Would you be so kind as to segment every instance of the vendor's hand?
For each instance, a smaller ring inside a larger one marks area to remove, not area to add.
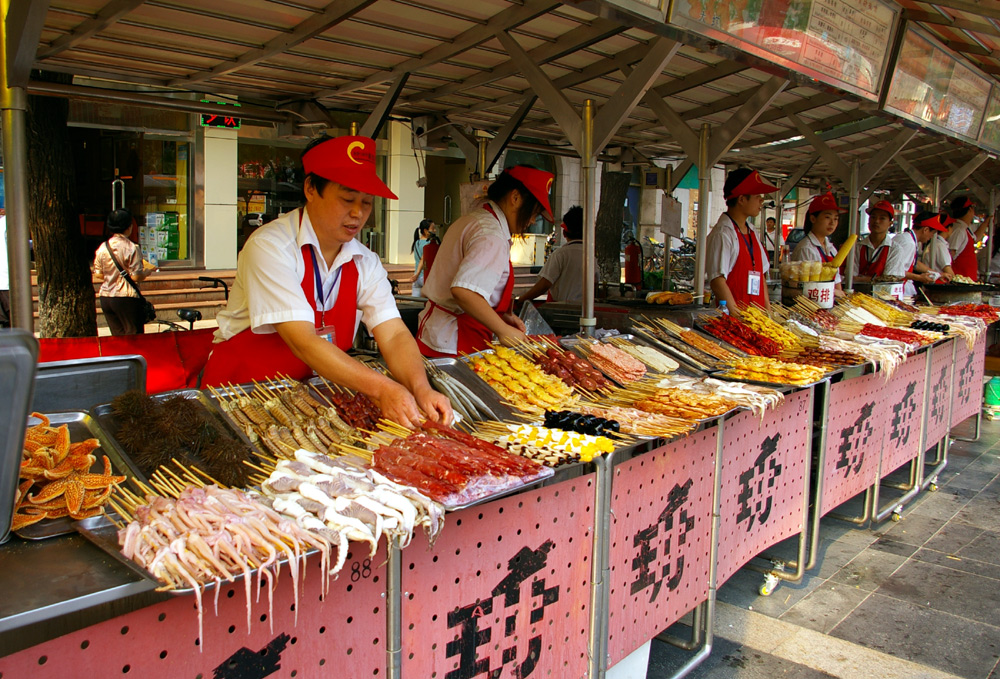
[[[943,273],[938,278],[941,283],[946,284],[950,282],[953,278],[953,274]]]
[[[508,312],[502,315],[502,320],[508,325],[518,330],[522,333],[526,332],[526,327],[523,321],[515,314],[511,312]]]
[[[408,428],[417,427],[422,419],[417,403],[413,395],[403,386],[393,381],[389,380],[375,396],[374,400],[381,410],[383,417]]]
[[[431,421],[450,425],[453,420],[454,414],[449,399],[442,394],[434,390],[429,385],[425,388],[421,388],[415,391],[414,395],[418,406]]]
[[[931,284],[935,282],[935,277],[930,274],[930,272],[926,272],[919,274],[915,274],[917,280],[922,283],[927,284]]]
[[[497,335],[500,342],[501,343],[506,346],[514,346],[528,341],[526,334],[522,331],[510,326],[505,325],[503,332]]]

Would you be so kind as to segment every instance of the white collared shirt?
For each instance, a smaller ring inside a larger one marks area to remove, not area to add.
[[[573,241],[565,244],[553,252],[545,263],[539,275],[552,283],[549,291],[553,300],[564,302],[580,302],[583,297],[583,241]]]
[[[956,220],[949,235],[947,240],[949,248],[953,253],[956,256],[964,250],[968,243],[970,237],[973,243],[976,241],[976,235],[970,225],[961,220]]]
[[[820,242],[810,231],[803,240],[799,242],[790,257],[790,261],[818,261],[822,262],[823,258],[820,253],[821,249],[830,258],[834,257],[837,253],[837,249],[827,237],[825,247]],[[841,283],[841,277],[838,271],[834,279],[835,283]]]
[[[447,230],[440,246],[431,271],[425,281],[422,294],[436,304],[426,306],[420,315],[418,336],[422,342],[435,351],[448,354],[457,354],[457,320],[454,314],[462,313],[461,307],[452,295],[451,288],[458,287],[470,290],[484,297],[492,308],[498,305],[509,277],[511,236],[508,224],[504,214],[497,204],[487,201],[496,215],[492,214],[483,207],[476,209],[456,220]]]
[[[935,233],[930,240],[924,247],[920,260],[932,270],[938,272],[942,272],[944,267],[952,265],[952,258],[947,240],[939,233]]]
[[[881,249],[890,247],[893,236],[891,233],[887,233],[880,246],[877,247],[871,242],[870,233],[859,239],[851,254],[854,264],[854,271],[857,275],[860,271],[860,254],[863,248],[868,251],[867,261],[870,263],[876,260]]]
[[[893,238],[887,258],[884,275],[903,278],[914,262],[917,251],[916,237],[913,231],[909,230],[898,235]]]
[[[275,324],[293,321],[315,323],[315,311],[308,301],[301,285],[306,270],[301,246],[308,245],[314,246],[324,293],[316,296],[317,310],[329,310],[335,304],[340,286],[339,269],[352,258],[358,270],[356,332],[358,323],[362,320],[370,331],[384,322],[399,317],[386,272],[377,256],[355,239],[344,244],[329,268],[320,251],[319,242],[306,210],[298,209],[281,216],[255,231],[247,241],[239,256],[236,277],[226,309],[218,315],[219,329],[216,333],[216,342],[228,339],[248,328],[259,334],[275,333]],[[300,210],[303,214],[300,229],[299,222]]]
[[[741,235],[737,234],[735,223],[727,213],[723,213],[709,234],[706,243],[706,274],[709,282],[720,276],[727,277],[732,271],[739,256]],[[769,261],[759,246],[759,239],[755,239],[758,245],[758,249],[754,256],[756,266],[760,269],[762,274],[766,274],[770,267]]]

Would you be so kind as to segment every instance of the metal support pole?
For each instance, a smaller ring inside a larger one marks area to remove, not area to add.
[[[607,667],[606,635],[608,615],[607,596],[608,584],[607,580],[608,564],[607,546],[610,529],[610,501],[614,459],[613,453],[595,458],[594,462],[597,469],[595,476],[594,493],[594,530],[591,563],[590,613],[588,645],[588,679],[599,679],[605,675]]]
[[[992,256],[995,246],[994,240],[996,231],[997,212],[998,202],[996,189],[991,189],[989,196],[989,216],[992,218],[990,224],[986,250],[987,256],[985,281],[989,283],[992,261]]]
[[[860,161],[855,159],[851,166],[850,184],[849,191],[850,208],[849,217],[849,235],[857,236],[859,232],[859,194],[860,188],[859,183],[860,165]],[[853,281],[855,273],[854,268],[854,257],[848,256],[846,261],[845,282],[844,289],[849,294],[853,292]]]
[[[477,171],[479,180],[482,180],[486,178],[487,166],[487,152],[488,138],[481,136],[478,139],[478,167]]]
[[[401,666],[402,651],[401,647],[402,631],[401,607],[403,597],[401,579],[401,553],[398,537],[394,537],[387,545],[388,549],[386,569],[386,629],[387,679],[402,679]]]
[[[933,181],[933,194],[932,199],[933,205],[933,209],[936,213],[940,208],[940,204],[942,199],[941,192],[941,186],[940,177],[935,177]]]
[[[596,325],[594,311],[595,275],[596,269],[595,246],[595,213],[594,204],[596,196],[596,155],[593,149],[593,135],[594,105],[593,100],[588,99],[584,102],[582,120],[582,165],[583,233],[583,296],[580,323],[581,331],[592,336]]]
[[[704,123],[701,129],[699,144],[698,170],[699,176],[699,198],[697,244],[695,268],[695,304],[704,304],[705,281],[706,249],[710,205],[711,183],[711,168],[708,162],[709,152],[710,124]]]
[[[0,124],[2,132],[7,239],[7,251],[10,285],[11,326],[33,333],[34,329],[30,269],[28,195],[27,184],[26,119],[27,97],[25,89],[21,87],[10,87],[8,80],[7,47],[8,38],[6,17],[10,6],[10,0],[0,0]]]
[[[952,421],[952,409],[948,406],[948,426],[943,437],[937,444],[937,455],[933,464],[935,465],[929,473],[925,472],[925,479],[921,485],[923,489],[928,489],[937,490],[937,483],[939,474],[947,467],[949,450],[949,437]],[[957,351],[958,337],[951,340],[952,346],[952,352],[951,365],[954,366]],[[953,403],[954,395],[954,379],[952,379],[949,388],[947,403],[949,404]]]

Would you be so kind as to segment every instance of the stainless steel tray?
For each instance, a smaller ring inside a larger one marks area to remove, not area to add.
[[[495,419],[508,421],[515,419],[514,411],[502,401],[498,393],[483,380],[464,362],[455,358],[436,358],[428,359],[430,363],[460,382],[479,398],[488,407]]]
[[[6,407],[0,409],[0,544],[8,539],[11,527],[14,503],[19,480],[20,464],[25,432],[26,418],[29,412],[38,352],[38,342],[31,334],[21,330],[0,330],[0,390],[5,396]]]
[[[53,427],[67,424],[72,444],[92,438],[98,439],[101,447],[93,452],[97,459],[90,470],[95,473],[103,471],[102,455],[107,455],[112,465],[114,475],[123,475],[145,482],[146,477],[118,446],[91,415],[85,412],[73,411],[47,414]],[[16,531],[16,535],[24,539],[37,540],[68,534],[74,532],[74,519],[67,517],[55,519],[47,519]]]
[[[32,410],[40,412],[51,412],[89,409],[96,404],[104,403],[131,389],[146,389],[147,360],[141,355],[124,355],[39,363],[36,377]]]
[[[684,346],[684,350],[674,346],[666,340],[636,328],[635,333],[650,342],[652,346],[663,351],[685,365],[701,373],[712,373],[723,369],[721,362],[698,349],[687,344],[677,338],[670,338],[675,342]]]
[[[601,339],[601,343],[610,344],[614,345],[612,340],[617,339],[623,339],[634,345],[644,346],[654,350],[673,360],[680,362],[676,357],[663,351],[660,346],[655,345],[645,337],[635,334],[624,334],[608,336]],[[676,373],[683,368],[685,364],[683,364],[676,370],[664,373],[653,368],[640,359],[637,358],[647,367],[647,375],[652,377],[663,376],[668,376]]]

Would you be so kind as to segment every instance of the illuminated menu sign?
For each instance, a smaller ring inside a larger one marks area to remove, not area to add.
[[[877,100],[899,11],[879,0],[760,0],[756,2],[718,2],[714,0],[674,0],[670,16],[671,23],[738,47],[748,52],[872,100]]]
[[[986,109],[990,99],[991,84],[989,80],[911,28],[906,33],[891,81],[884,108],[903,117],[964,139],[978,140]]]

